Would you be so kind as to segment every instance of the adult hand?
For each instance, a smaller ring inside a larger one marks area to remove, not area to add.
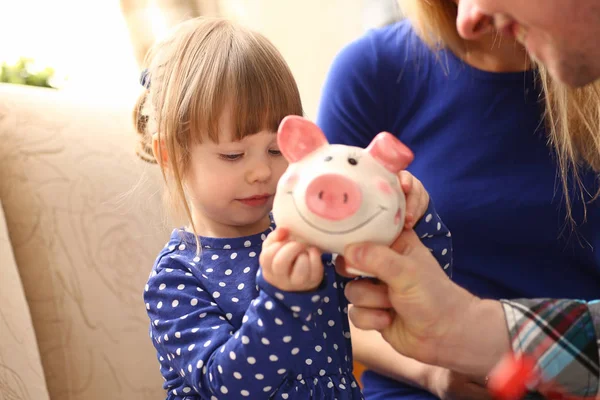
[[[371,279],[360,279],[347,284],[345,291],[348,300],[355,306],[350,309],[350,318],[358,328],[379,330],[385,339],[400,353],[422,362],[447,368],[471,375],[485,376],[505,352],[509,350],[508,336],[500,303],[495,301],[483,301],[452,282],[443,271],[433,256],[412,230],[405,230],[390,247],[367,243],[350,245],[344,253],[345,257],[338,257],[336,264],[339,273],[348,276],[346,268],[354,268],[378,278],[381,282],[375,282]]]

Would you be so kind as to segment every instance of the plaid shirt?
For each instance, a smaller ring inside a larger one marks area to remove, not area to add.
[[[555,383],[569,394],[578,397],[595,397],[600,395],[599,381],[600,335],[600,300],[589,302],[574,300],[540,299],[519,299],[517,300],[501,300],[509,330],[513,350],[516,354],[523,353],[535,359],[543,381]]]

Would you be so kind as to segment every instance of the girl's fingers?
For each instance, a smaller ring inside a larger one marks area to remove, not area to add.
[[[280,279],[285,279],[289,278],[293,264],[297,257],[305,250],[305,246],[303,244],[296,242],[286,242],[275,255],[273,261],[273,274]]]
[[[308,249],[309,265],[309,276],[308,281],[310,284],[310,289],[313,289],[320,285],[323,280],[324,272],[324,266],[321,257],[321,252],[317,249],[313,247]]]
[[[281,228],[279,227],[275,229],[275,230],[268,234],[267,238],[265,239],[263,243],[263,247],[271,245],[272,243],[284,241],[289,237],[289,230],[286,228]]]
[[[273,268],[273,260],[276,255],[286,242],[273,242],[272,244],[268,245],[263,244],[262,250],[259,259],[260,264],[263,270],[267,272],[267,273],[271,273]]]
[[[310,266],[309,255],[305,252],[303,252],[298,255],[293,263],[289,277],[289,281],[291,286],[297,291],[305,290],[309,283]]]

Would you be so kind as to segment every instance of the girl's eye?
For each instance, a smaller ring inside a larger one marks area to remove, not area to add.
[[[219,154],[219,157],[224,160],[229,161],[235,161],[239,159],[243,156],[243,153],[238,153],[240,154]]]
[[[280,156],[282,154],[280,150],[278,150],[272,149],[274,150],[269,150],[269,153],[272,155],[276,156]]]

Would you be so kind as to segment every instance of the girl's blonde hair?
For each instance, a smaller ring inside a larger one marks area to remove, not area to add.
[[[133,116],[136,129],[141,138],[136,153],[145,161],[156,162],[152,152],[152,137],[157,134],[160,145],[157,157],[161,160],[166,151],[167,165],[160,163],[172,205],[178,215],[185,214],[195,233],[189,205],[185,195],[183,179],[190,162],[190,146],[208,140],[218,142],[219,130],[218,122],[225,107],[230,107],[234,132],[234,140],[265,130],[276,132],[280,121],[287,115],[303,115],[299,90],[288,66],[279,52],[264,36],[225,19],[215,18],[195,18],[181,23],[165,39],[158,42],[150,49],[146,57],[145,84],[146,88],[135,105]]]
[[[543,97],[545,104],[545,122],[549,142],[555,150],[566,204],[567,216],[570,222],[574,223],[571,211],[571,199],[569,195],[569,176],[573,179],[576,185],[577,195],[585,207],[585,190],[579,175],[582,169],[588,167],[596,172],[600,172],[600,81],[581,88],[572,88],[552,78],[549,74],[545,66],[532,60],[536,67],[538,80],[541,84]],[[400,5],[404,14],[411,22],[416,32],[428,46],[435,51],[445,48],[461,53],[467,49],[468,42],[461,38],[456,28],[457,4],[450,0],[401,0]],[[596,192],[592,200],[599,196]]]

